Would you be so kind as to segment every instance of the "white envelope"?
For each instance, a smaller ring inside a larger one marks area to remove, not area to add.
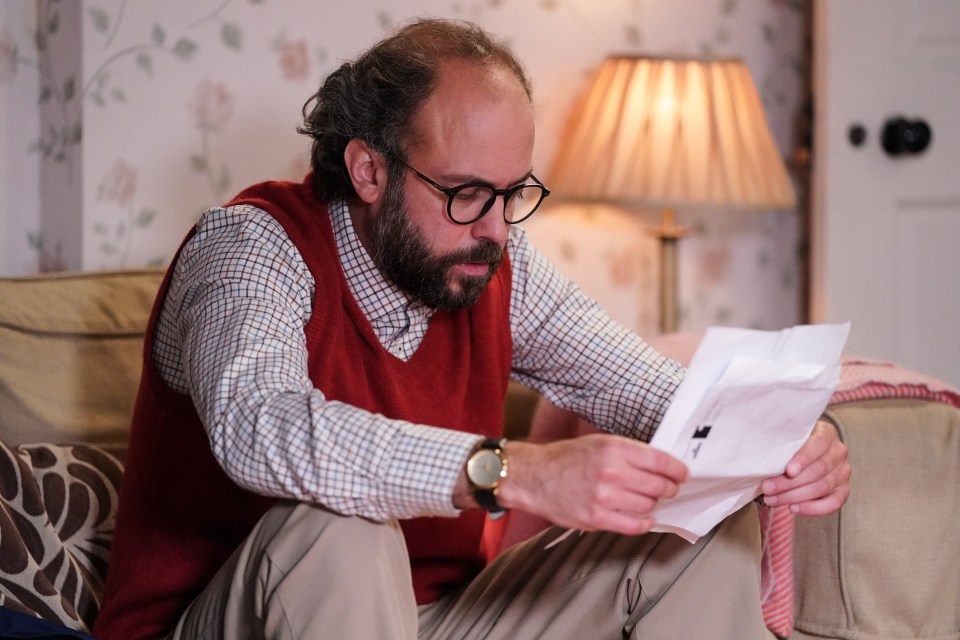
[[[716,524],[760,494],[760,484],[765,478],[782,474],[788,461],[806,440],[839,382],[840,356],[849,331],[849,323],[838,325],[802,325],[777,332],[715,327],[708,329],[688,368],[687,374],[649,445],[668,452],[683,461],[690,469],[690,479],[682,485],[677,497],[662,501],[653,512],[658,524],[652,530],[676,533],[692,543],[712,529]]]

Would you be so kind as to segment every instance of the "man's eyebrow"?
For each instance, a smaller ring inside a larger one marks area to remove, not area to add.
[[[479,184],[496,188],[490,181],[476,175],[464,174],[445,174],[439,178],[449,183],[450,188],[465,184]],[[527,181],[533,174],[533,170],[531,167],[521,178],[512,181],[508,183],[506,188],[520,185]]]

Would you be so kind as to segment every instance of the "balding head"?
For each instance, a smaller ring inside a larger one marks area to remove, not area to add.
[[[320,197],[326,200],[354,196],[353,187],[344,165],[343,153],[349,140],[357,138],[391,158],[405,159],[414,119],[420,107],[436,88],[443,64],[456,62],[497,68],[513,77],[529,102],[531,95],[531,84],[520,62],[508,48],[478,26],[469,22],[434,19],[424,19],[408,24],[367,51],[330,74],[319,90],[304,106],[304,123],[299,130],[314,138],[311,162],[314,173],[314,187]]]

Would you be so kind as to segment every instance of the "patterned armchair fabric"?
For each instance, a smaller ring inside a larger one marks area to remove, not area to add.
[[[124,450],[122,445],[75,445],[61,446],[46,444],[10,446],[0,441],[0,605],[81,631],[88,631],[99,610],[101,593],[110,553]]]

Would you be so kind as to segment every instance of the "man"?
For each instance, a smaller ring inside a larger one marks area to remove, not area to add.
[[[695,545],[650,531],[656,501],[674,495],[687,473],[681,462],[647,445],[684,372],[616,323],[538,255],[514,223],[532,214],[548,192],[532,172],[534,125],[529,81],[512,53],[471,24],[423,19],[406,27],[331,74],[307,107],[302,130],[313,138],[312,173],[304,184],[264,183],[204,215],[183,245],[162,288],[148,332],[147,358],[131,436],[104,606],[95,631],[99,637],[250,638],[765,638],[760,612],[756,515],[752,505],[729,518]],[[782,477],[766,481],[766,501],[810,514],[834,511],[845,501],[849,471],[845,450],[833,433],[819,425]],[[548,444],[500,441],[502,401],[511,375],[610,432]],[[480,543],[486,514],[522,509],[562,526],[590,531],[546,548],[560,528],[511,549],[486,569]]]

